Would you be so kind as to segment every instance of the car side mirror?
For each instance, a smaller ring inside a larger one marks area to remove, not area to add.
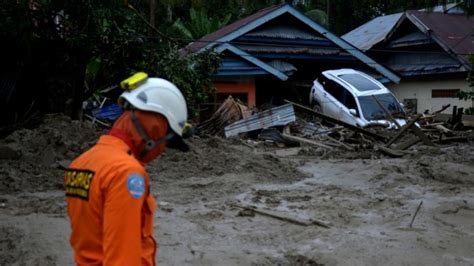
[[[402,108],[405,108],[405,104],[404,104],[400,102],[401,103],[399,103]]]
[[[357,116],[357,111],[354,109],[349,109],[350,114],[354,115],[352,116]]]

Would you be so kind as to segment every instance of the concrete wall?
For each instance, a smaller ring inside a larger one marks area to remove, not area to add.
[[[402,103],[405,99],[417,99],[417,113],[425,112],[423,111],[428,109],[430,113],[437,110],[441,109],[443,105],[450,104],[453,106],[464,107],[465,109],[474,106],[472,100],[468,101],[463,101],[456,98],[432,98],[432,90],[458,89],[465,90],[469,89],[469,83],[465,77],[461,78],[442,78],[431,77],[433,78],[404,79],[398,84],[392,84],[386,85]],[[443,113],[452,113],[452,108],[450,107]]]
[[[250,108],[254,107],[256,105],[256,101],[255,82],[252,80],[246,80],[238,83],[214,83],[215,86],[217,90],[217,93],[222,94],[243,93],[247,94],[248,103],[247,101],[247,103]]]

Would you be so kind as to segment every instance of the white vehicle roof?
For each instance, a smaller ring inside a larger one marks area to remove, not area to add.
[[[382,94],[391,93],[388,89],[379,82],[365,73],[352,69],[340,69],[336,70],[328,70],[321,73],[327,78],[339,82],[340,84],[344,84],[344,87],[351,91],[355,96],[362,96]]]

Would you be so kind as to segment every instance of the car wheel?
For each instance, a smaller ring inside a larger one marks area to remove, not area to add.
[[[322,113],[322,109],[320,105],[318,104],[320,103],[315,103],[317,104],[314,104],[312,108],[315,112]]]

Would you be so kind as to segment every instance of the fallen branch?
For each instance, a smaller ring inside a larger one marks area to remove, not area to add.
[[[253,206],[245,206],[237,204],[232,204],[232,206],[240,208],[247,210],[250,210],[256,213],[274,218],[292,223],[305,226],[313,225],[318,225],[322,227],[328,228],[330,227],[330,223],[324,221],[313,219],[302,219],[288,216],[284,214],[268,210],[258,209],[257,207]]]

